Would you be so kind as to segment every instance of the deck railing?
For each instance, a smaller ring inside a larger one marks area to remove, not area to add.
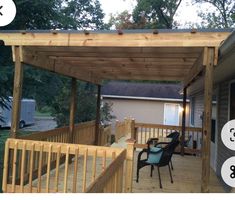
[[[3,185],[3,191],[6,192],[85,192],[122,192],[123,188],[123,171],[124,162],[127,154],[130,156],[131,152],[127,153],[125,149],[73,144],[27,140],[13,139],[7,139],[5,146]],[[127,169],[131,169],[132,166],[127,161]],[[52,169],[52,159],[55,158],[54,167]],[[26,162],[27,155],[29,155],[30,161]],[[43,168],[47,172],[43,176]],[[45,160],[46,166],[43,166],[43,160]],[[125,175],[129,177],[133,176],[129,174]],[[126,187],[130,188],[127,182]],[[33,175],[38,178],[33,179]],[[29,170],[25,170],[27,166]]]
[[[146,143],[149,138],[153,138],[166,137],[166,136],[174,131],[178,131],[181,135],[182,130],[182,126],[174,126],[157,124],[139,123],[135,123],[135,130],[133,136],[136,141],[136,147],[142,148],[146,146]],[[201,153],[201,148],[202,132],[202,128],[192,127],[186,127],[185,132],[185,141],[188,141],[186,146],[185,147],[185,153],[187,153],[196,154]]]
[[[37,132],[32,134],[19,137],[18,139],[34,140],[41,141],[56,142],[65,143],[84,144],[94,144],[95,132],[95,121],[88,121],[90,122],[86,122],[80,123],[75,125],[74,130],[74,134],[73,139],[69,131],[69,127],[68,126],[51,130],[41,132]]]

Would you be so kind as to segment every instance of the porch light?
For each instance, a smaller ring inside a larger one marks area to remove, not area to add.
[[[184,111],[184,109],[181,105],[179,108],[179,111],[180,113]]]

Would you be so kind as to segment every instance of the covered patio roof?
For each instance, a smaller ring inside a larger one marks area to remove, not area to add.
[[[202,68],[205,63],[203,59],[205,52],[205,47],[215,47],[215,55],[214,64],[217,63],[218,48],[222,41],[226,39],[232,30],[141,30],[130,30],[128,31],[68,31],[0,31],[0,39],[8,46],[20,46],[20,56],[21,62],[28,64],[67,76],[94,83],[99,85],[102,80],[163,80],[184,81],[186,86]]]

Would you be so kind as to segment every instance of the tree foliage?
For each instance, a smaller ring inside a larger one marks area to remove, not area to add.
[[[193,0],[197,3],[202,5],[201,6],[202,8],[205,3],[208,3],[216,9],[216,12],[206,11],[202,9],[202,10],[199,14],[203,21],[202,24],[202,26],[209,28],[228,28],[235,27],[235,1],[233,0]]]
[[[102,29],[104,26],[103,20],[104,16],[101,6],[98,0],[39,0],[35,1],[27,0],[16,0],[17,14],[15,20],[9,25],[0,29],[11,30],[15,30],[66,29]],[[60,126],[68,121],[70,86],[70,79],[50,72],[33,68],[30,66],[25,66],[24,69],[23,97],[36,99],[37,107],[41,109],[46,106],[50,107]],[[12,96],[12,91],[14,70],[14,66],[12,61],[11,48],[2,46],[0,46],[0,86],[0,108],[6,105],[5,100],[8,96]],[[78,95],[79,95],[78,116],[77,115],[78,121],[83,121],[93,119],[95,115],[95,109],[96,103],[94,102],[95,96],[85,90],[88,88],[82,85],[84,84],[79,84]],[[88,86],[94,88],[91,90],[95,90],[95,86]]]
[[[116,15],[111,15],[110,22],[108,23],[115,26],[117,30],[118,29],[171,29],[177,25],[178,24],[174,21],[174,17],[177,10],[180,5],[182,0],[137,0],[137,4],[132,13],[127,12],[129,11],[124,11]]]
[[[155,28],[172,29],[176,24],[176,22],[174,22],[174,17],[177,10],[182,1],[183,0],[137,0],[137,4],[133,12],[133,19],[136,24],[143,23],[143,19],[145,19],[145,24],[144,28]]]

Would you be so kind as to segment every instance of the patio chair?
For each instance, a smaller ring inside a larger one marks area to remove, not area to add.
[[[140,181],[139,180],[139,170],[144,167],[150,165],[151,167],[151,171],[150,175],[152,178],[152,173],[154,169],[154,166],[156,166],[158,170],[159,182],[160,188],[162,188],[161,178],[160,171],[160,167],[168,166],[170,176],[171,180],[171,183],[173,183],[173,179],[171,171],[170,162],[174,151],[177,146],[178,146],[179,142],[178,139],[177,141],[173,141],[169,143],[164,142],[160,143],[157,144],[162,145],[166,145],[163,147],[151,147],[147,149],[142,150],[138,155],[137,166],[137,177],[136,182]],[[141,157],[143,153],[147,153],[147,158],[141,160]]]

